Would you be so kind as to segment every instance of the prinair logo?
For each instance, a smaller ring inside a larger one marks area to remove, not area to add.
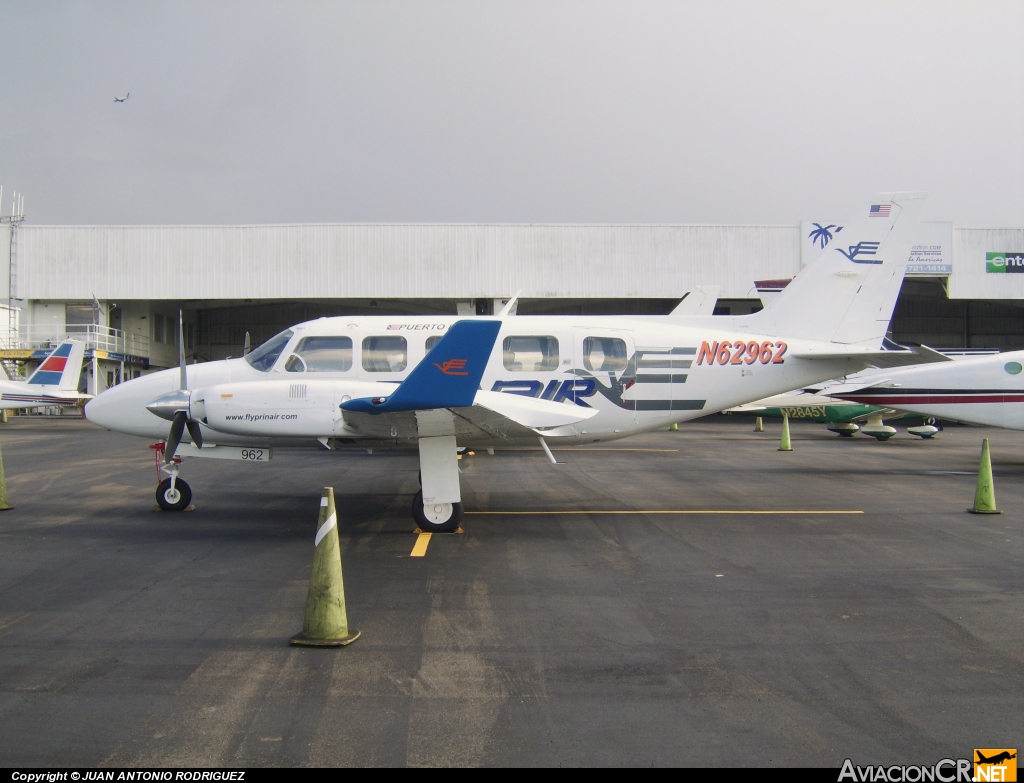
[[[470,373],[464,370],[467,363],[467,359],[453,358],[441,363],[432,363],[436,367],[443,373],[450,376],[466,376]]]
[[[984,748],[975,750],[973,781],[980,782],[998,781],[1002,783],[1017,780],[1017,749],[999,748]]]
[[[847,250],[837,247],[836,250],[845,256],[848,260],[858,264],[882,264],[882,260],[866,259],[858,260],[858,256],[874,256],[877,252],[881,242],[869,241],[861,241],[855,245],[849,246]]]
[[[1024,253],[1018,252],[1011,253],[1003,252],[988,252],[986,255],[986,273],[1020,273],[1024,274]]]

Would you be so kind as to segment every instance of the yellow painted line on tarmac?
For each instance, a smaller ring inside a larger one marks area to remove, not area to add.
[[[628,447],[618,448],[604,448],[598,447],[594,448],[584,447],[564,447],[562,448],[553,448],[552,451],[565,451],[569,452],[578,451],[611,452],[637,452],[670,453],[679,452],[679,449],[661,448],[632,448]],[[496,451],[542,451],[542,449],[536,448],[497,448]]]
[[[431,532],[419,532],[410,556],[413,557],[421,557],[425,556],[432,534]]]
[[[858,515],[866,513],[861,510],[634,510],[559,510],[551,511],[539,510],[537,511],[465,511],[466,515]]]

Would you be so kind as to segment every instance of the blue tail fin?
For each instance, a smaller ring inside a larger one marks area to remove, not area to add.
[[[60,344],[48,355],[27,380],[29,385],[53,385],[62,390],[76,390],[78,386],[85,346],[81,341],[67,340]]]
[[[501,326],[501,321],[483,320],[468,320],[456,322],[389,397],[354,399],[341,404],[342,409],[375,414],[389,412],[472,406],[474,399]]]

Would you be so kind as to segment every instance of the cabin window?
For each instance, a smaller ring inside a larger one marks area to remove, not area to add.
[[[557,337],[549,336],[511,336],[506,338],[503,343],[503,362],[505,369],[512,371],[532,372],[557,370],[559,366],[559,349]]]
[[[345,372],[351,369],[353,361],[353,343],[351,338],[346,336],[310,336],[300,340],[294,352],[285,365],[285,369],[290,372]]]
[[[427,353],[442,339],[443,335],[434,335],[426,338],[425,349]]]
[[[621,371],[627,367],[627,349],[625,341],[618,338],[596,337],[586,337],[583,344],[584,352],[584,365],[587,370],[604,372],[609,371]]]
[[[405,338],[400,336],[372,336],[364,338],[362,345],[362,368],[369,372],[401,372],[407,367],[407,342]]]
[[[287,330],[278,334],[248,354],[244,359],[255,369],[265,372],[269,371],[277,361],[293,334],[292,330]]]

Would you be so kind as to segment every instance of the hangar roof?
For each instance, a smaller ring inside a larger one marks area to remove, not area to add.
[[[593,298],[678,297],[696,285],[721,285],[721,297],[755,297],[753,279],[791,278],[801,267],[798,226],[730,225],[316,224],[312,225],[214,226],[20,226],[18,233],[16,298],[42,300],[107,299],[352,298],[455,298],[506,297],[521,289],[523,297]]]
[[[792,278],[809,252],[800,226],[754,225],[436,224],[329,224],[230,226],[22,226],[18,229],[13,298],[35,300],[162,300],[383,298],[390,299],[466,299],[507,297],[521,290],[523,298],[667,298],[680,296],[697,285],[719,285],[721,298],[754,298],[753,281]],[[952,266],[948,289],[951,298],[986,299],[1024,299],[1024,274],[992,274],[985,254],[1024,253],[1024,228],[951,228]]]

